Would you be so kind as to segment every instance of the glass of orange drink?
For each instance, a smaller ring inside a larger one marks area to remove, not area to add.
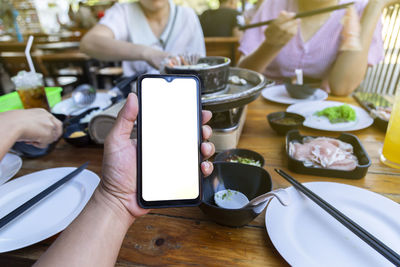
[[[400,169],[400,90],[399,88],[396,95],[394,104],[390,118],[389,123],[386,134],[382,151],[380,158],[381,162],[391,167]]]

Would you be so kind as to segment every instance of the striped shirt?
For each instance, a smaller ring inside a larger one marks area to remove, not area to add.
[[[269,78],[276,80],[282,80],[286,77],[295,77],[295,69],[303,69],[303,74],[311,78],[322,80],[326,80],[328,74],[337,56],[341,42],[341,33],[343,26],[341,22],[346,10],[344,9],[332,12],[331,15],[322,27],[306,42],[304,42],[300,33],[300,26],[297,33],[281,50],[275,59],[269,64],[264,73]],[[276,18],[282,10],[293,12],[297,12],[297,0],[265,0],[253,18],[252,23],[264,21]],[[241,40],[239,49],[244,55],[248,55],[258,48],[265,39],[264,31],[266,26],[247,30]],[[383,59],[383,44],[381,30],[382,26],[380,20],[374,33],[370,47],[368,57],[368,64],[372,65],[376,64]],[[355,8],[360,17],[368,1],[364,0],[358,0],[355,4]],[[340,4],[352,1],[350,0],[341,0]]]

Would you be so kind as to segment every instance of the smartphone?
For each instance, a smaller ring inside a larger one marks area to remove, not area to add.
[[[195,75],[144,75],[138,78],[137,89],[139,108],[137,126],[137,191],[138,203],[143,208],[153,208],[195,206],[201,203],[201,189],[202,173],[200,167],[202,159],[200,149],[202,138],[202,128],[200,81]]]

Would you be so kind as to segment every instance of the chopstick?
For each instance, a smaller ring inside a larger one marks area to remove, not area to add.
[[[396,266],[400,266],[400,255],[395,252],[375,237],[360,226],[338,210],[332,206],[324,200],[290,176],[290,175],[279,169],[274,170],[293,185],[296,189],[300,191],[304,194],[310,199],[318,205],[342,224],[383,256],[392,263]]]
[[[87,162],[82,165],[70,173],[41,192],[12,211],[0,219],[0,228],[2,228],[3,227],[16,218],[41,200],[54,191],[59,187],[74,177],[82,171],[87,167],[89,162]]]
[[[343,4],[314,10],[297,13],[293,19],[301,18],[320,14],[336,10],[345,8],[355,3],[353,2]],[[240,26],[239,25],[239,30],[245,30],[251,28],[267,25],[274,21],[276,19],[274,19],[266,21],[252,24],[251,24]]]

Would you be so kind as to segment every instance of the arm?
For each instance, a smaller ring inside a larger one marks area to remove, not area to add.
[[[134,216],[130,215],[116,198],[111,196],[99,187],[95,192],[93,196],[77,219],[70,225],[35,264],[37,266],[114,266],[122,243],[125,235],[134,220]]]
[[[0,125],[2,125],[2,129],[8,129],[0,131],[0,161],[16,141],[22,141],[30,143],[38,147],[44,148],[49,144],[57,140],[61,136],[62,130],[62,123],[44,109],[30,109],[26,110],[14,110],[0,113]]]
[[[40,258],[35,265],[40,266],[111,266],[115,264],[120,248],[126,233],[135,219],[149,212],[139,207],[137,202],[136,179],[136,141],[129,138],[138,112],[138,105],[136,96],[131,93],[128,97],[126,104],[120,112],[116,122],[105,143],[102,173],[103,177],[99,186],[83,211]],[[201,149],[203,156],[208,158],[216,151],[212,143],[203,143]],[[213,169],[212,163],[202,161],[201,168],[205,176],[210,175]],[[212,132],[210,126],[203,126],[203,136],[205,140],[209,138]],[[203,125],[211,118],[211,112],[203,112]]]
[[[372,1],[369,2],[364,10],[361,20],[361,27],[360,40],[362,47],[362,51],[346,51],[340,52],[328,76],[328,81],[332,94],[340,96],[348,95],[360,84],[364,77],[368,63],[368,55],[370,46],[376,26],[382,11],[385,6],[383,1]]]
[[[159,68],[161,61],[169,55],[168,53],[146,46],[131,43],[126,41],[116,40],[114,34],[110,28],[101,24],[97,24],[82,38],[80,46],[81,51],[96,59],[107,61],[120,61],[124,60],[129,61],[142,60],[147,62],[155,68]]]
[[[9,112],[3,112],[5,113],[0,113],[0,124],[2,125],[2,129],[0,132],[0,140],[2,140],[0,143],[0,161],[8,151],[14,144],[18,139],[21,133],[21,131],[20,127],[16,124],[14,120],[7,118],[11,118],[6,114]],[[8,129],[9,130],[4,130],[4,129]]]
[[[248,55],[243,57],[239,60],[238,67],[250,69],[259,72],[263,72],[270,63],[277,55],[280,51],[293,37],[297,32],[299,21],[292,19],[294,14],[282,11],[277,19],[266,28],[265,33],[265,39],[257,49]]]

